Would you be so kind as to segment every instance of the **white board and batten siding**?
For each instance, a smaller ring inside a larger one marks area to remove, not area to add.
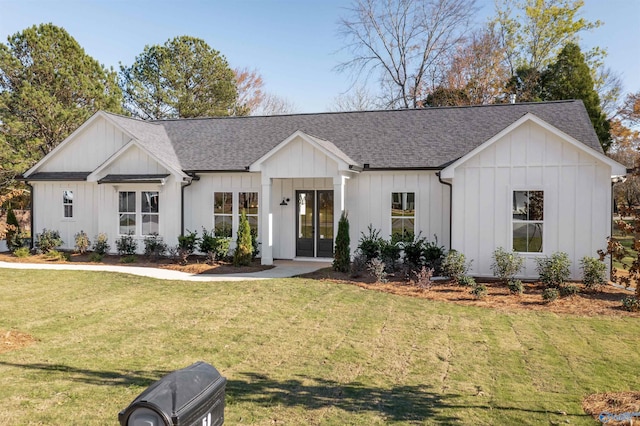
[[[498,247],[512,250],[512,201],[513,191],[544,190],[543,252],[536,254],[523,254],[526,260],[522,278],[537,278],[535,258],[558,252],[569,253],[572,264],[572,279],[581,278],[580,261],[584,256],[597,256],[597,250],[606,247],[606,238],[610,232],[611,209],[610,188],[611,167],[586,151],[581,150],[534,122],[526,122],[457,167],[453,181],[452,248],[461,251],[472,262],[470,273],[475,276],[492,276],[491,266],[493,250]]]
[[[449,187],[440,183],[435,171],[366,171],[347,181],[345,204],[349,215],[351,247],[352,254],[356,251],[362,233],[367,234],[367,229],[370,224],[376,229],[380,230],[380,236],[388,240],[391,234],[391,212],[392,192],[415,192],[415,234],[420,233],[432,243],[437,238],[438,245],[449,248]]]
[[[73,139],[47,160],[38,171],[43,172],[86,172],[93,171],[132,139],[103,117],[99,117],[73,137]]]

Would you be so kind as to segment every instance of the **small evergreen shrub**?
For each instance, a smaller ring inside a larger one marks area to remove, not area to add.
[[[125,235],[120,236],[120,238],[116,240],[116,245],[117,253],[121,256],[128,256],[135,255],[138,247],[138,243],[131,234]]]
[[[125,264],[134,263],[138,260],[137,259],[135,255],[128,255],[121,257],[120,262]]]
[[[472,287],[476,286],[476,282],[474,278],[465,274],[458,279],[458,284],[462,286],[471,287]]]
[[[187,230],[187,234],[178,236],[178,241],[177,252],[179,260],[182,265],[186,264],[189,256],[193,254],[200,240],[197,236],[197,232]]]
[[[435,273],[439,273],[442,272],[442,265],[445,255],[445,250],[443,246],[439,246],[438,243],[437,237],[435,234],[433,242],[426,241],[423,245],[423,253],[424,265],[430,268],[434,269]]]
[[[548,257],[535,258],[537,265],[536,269],[539,274],[540,281],[547,287],[558,288],[564,284],[569,278],[571,274],[570,269],[571,263],[567,254],[563,252],[557,252]]]
[[[207,254],[207,262],[211,264],[222,260],[228,256],[231,239],[227,237],[217,236],[214,234],[214,230],[208,231],[203,226],[203,230],[199,245],[199,251]]]
[[[75,251],[80,254],[84,254],[89,248],[91,244],[87,234],[82,230],[74,235],[75,245]]]
[[[422,266],[422,268],[417,272],[414,271],[414,285],[423,290],[429,290],[433,284],[432,279],[434,270],[426,267],[427,266]]]
[[[252,259],[255,259],[260,253],[260,247],[261,243],[258,240],[257,230],[252,228],[251,231],[251,239],[253,250],[252,255]],[[229,242],[231,241],[229,237]]]
[[[442,268],[445,275],[449,277],[454,281],[459,282],[460,277],[466,274],[469,268],[469,264],[466,263],[466,259],[463,253],[454,250],[450,250],[444,260],[442,264]]]
[[[375,258],[370,260],[367,264],[367,268],[369,272],[376,280],[376,282],[387,283],[387,274],[385,270],[385,264],[379,258]]]
[[[542,296],[543,300],[547,302],[552,302],[558,299],[559,297],[559,292],[557,288],[553,287],[549,287],[543,290]]]
[[[471,295],[472,293],[476,299],[482,299],[487,296],[488,292],[487,288],[485,284],[476,284],[471,291]]]
[[[632,296],[626,296],[621,301],[623,309],[630,312],[636,312],[640,311],[640,299],[637,298]]]
[[[523,284],[521,280],[514,279],[510,279],[507,285],[511,294],[515,294],[519,295],[523,294],[523,290],[524,290]]]
[[[359,241],[358,248],[359,252],[366,257],[367,263],[376,258],[380,258],[380,243],[381,239],[379,235],[380,231],[373,228],[372,224],[369,224],[368,229],[368,236],[361,232],[361,237]]]
[[[350,263],[350,245],[349,226],[348,215],[346,211],[343,211],[338,224],[338,231],[336,236],[334,254],[334,258],[332,266],[334,271],[345,272],[349,272],[351,264]]]
[[[161,257],[165,256],[167,249],[167,245],[157,233],[152,234],[144,237],[144,254],[152,260],[157,261]]]
[[[31,253],[30,252],[29,248],[25,247],[21,247],[19,248],[18,248],[13,251],[13,255],[19,258],[24,258],[29,257]]]
[[[366,256],[357,251],[351,264],[350,269],[350,276],[353,278],[358,278],[362,276],[365,270],[367,270],[367,261]]]
[[[36,249],[41,253],[46,253],[52,250],[54,250],[63,245],[63,242],[58,231],[56,230],[48,230],[45,228],[42,233],[37,235],[36,245]]]
[[[508,283],[513,280],[516,275],[520,272],[524,264],[524,258],[515,251],[509,252],[505,251],[501,246],[493,252],[493,261],[491,268],[495,277],[499,278],[501,282]]]
[[[89,254],[89,261],[97,263],[102,262],[103,258],[104,255],[94,251]]]
[[[395,271],[396,265],[398,263],[402,249],[399,243],[393,242],[393,240],[389,241],[381,239],[379,243],[380,251],[380,258],[386,266],[388,272],[392,272]]]
[[[581,259],[581,268],[583,272],[583,278],[582,282],[587,290],[592,291],[600,289],[600,287],[607,283],[606,274],[606,266],[604,262],[592,257],[586,256]]]
[[[103,233],[99,233],[94,239],[93,252],[103,256],[108,253],[110,249],[110,245],[108,243],[108,238],[107,234]]]
[[[12,252],[21,247],[22,247],[22,242],[20,236],[21,232],[20,230],[19,223],[12,208],[9,208],[7,212],[7,218],[6,220],[7,228],[5,237],[8,249]]]
[[[579,289],[576,285],[570,284],[565,284],[559,287],[559,293],[561,297],[570,297],[575,295],[579,293]]]
[[[235,247],[233,262],[234,266],[247,266],[251,264],[252,259],[253,247],[251,237],[251,230],[244,210],[241,215],[237,233],[236,248]]]

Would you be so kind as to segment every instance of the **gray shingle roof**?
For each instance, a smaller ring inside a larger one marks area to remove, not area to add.
[[[92,172],[36,172],[28,177],[28,181],[34,181],[38,180],[49,181],[85,181],[87,177]]]
[[[144,122],[123,118],[133,129],[130,133],[142,136],[153,152],[159,147],[163,156],[175,156],[173,160],[182,170],[191,171],[243,170],[292,134],[299,130],[331,144],[344,153],[341,157],[350,159],[360,165],[368,164],[370,168],[441,168],[464,155],[491,138],[526,114],[531,113],[600,153],[603,153],[582,101],[559,101],[551,102],[381,111],[304,114],[257,117],[229,117],[171,120]],[[165,134],[158,129],[164,127]]]

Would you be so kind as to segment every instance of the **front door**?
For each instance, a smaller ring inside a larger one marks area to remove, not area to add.
[[[333,256],[333,236],[334,230],[333,219],[333,205],[334,203],[332,190],[300,190],[296,192],[296,257],[325,257],[329,258]]]

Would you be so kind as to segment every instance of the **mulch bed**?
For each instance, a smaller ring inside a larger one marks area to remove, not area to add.
[[[150,267],[174,270],[194,274],[229,274],[257,272],[273,268],[274,266],[261,265],[259,259],[254,260],[250,266],[236,267],[230,262],[219,262],[213,265],[207,264],[204,256],[189,256],[189,262],[185,265],[181,265],[167,258],[162,258],[154,261],[142,255],[135,255],[136,262],[128,263],[122,263],[122,256],[114,255],[105,255],[100,263],[101,264],[125,266]],[[98,264],[95,262],[90,262],[88,254],[84,254],[70,253],[70,260],[67,262],[57,260],[53,261],[42,256],[38,255],[23,258],[19,258],[8,253],[0,253],[0,261],[22,263],[63,263]]]
[[[584,399],[582,403],[582,407],[585,412],[604,424],[616,426],[621,425],[640,424],[640,392],[633,392],[629,392],[607,393],[593,394]]]
[[[33,344],[37,340],[30,335],[17,331],[12,330],[8,331],[2,330],[0,328],[0,353],[9,352],[7,351],[19,349]]]

